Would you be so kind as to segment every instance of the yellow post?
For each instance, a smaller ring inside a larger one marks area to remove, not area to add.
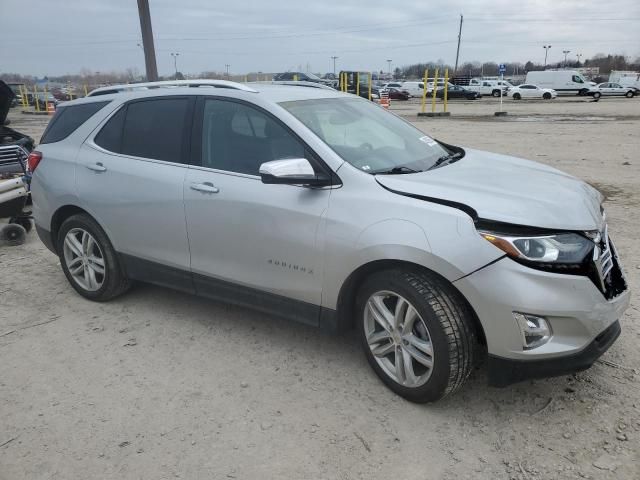
[[[21,100],[23,108],[26,108],[27,106],[27,91],[26,86],[20,85],[20,88]]]
[[[246,74],[244,77],[244,83],[248,83],[248,77]]]
[[[34,104],[37,112],[39,112],[39,104],[37,96],[37,86],[38,85],[34,84]]]
[[[371,101],[372,95],[372,74],[370,71],[368,74],[368,97],[369,101]]]
[[[85,97],[88,96],[88,91],[87,86],[85,83],[84,88]]]
[[[428,69],[426,69],[424,73],[424,81],[423,86],[424,86],[421,105],[421,112],[425,114],[426,101],[427,93]]]
[[[444,82],[445,80],[444,89],[444,94],[443,98],[444,102],[444,112],[447,112],[448,91],[448,81],[449,77],[448,72],[448,67],[445,71],[445,75]]]
[[[294,74],[293,79],[293,81],[298,81],[298,75],[296,74]]]
[[[434,78],[434,84],[432,94],[432,112],[435,112],[436,98],[436,97],[438,78],[439,69],[437,68],[436,67]]]
[[[358,71],[356,74],[356,95],[359,96],[360,96],[360,74]]]

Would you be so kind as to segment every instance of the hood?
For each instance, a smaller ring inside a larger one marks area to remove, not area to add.
[[[5,124],[10,107],[15,95],[11,89],[4,81],[0,80],[0,127]]]
[[[376,179],[383,187],[400,194],[425,197],[435,202],[454,205],[470,214],[477,213],[477,218],[525,226],[561,230],[599,230],[604,226],[600,207],[603,197],[595,188],[580,180],[553,168],[535,162],[498,154],[468,149],[465,156],[457,162],[426,172],[398,175],[377,175]]]

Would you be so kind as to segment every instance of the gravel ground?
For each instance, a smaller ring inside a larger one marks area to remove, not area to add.
[[[558,100],[551,102],[504,102],[511,117],[494,119],[497,101],[485,100],[451,104],[452,118],[420,120],[416,125],[443,141],[529,158],[558,167],[595,184],[605,195],[610,228],[622,258],[633,293],[631,307],[622,319],[623,335],[592,369],[576,375],[526,382],[504,389],[487,388],[484,368],[479,368],[459,394],[433,405],[413,405],[388,391],[369,368],[352,333],[341,337],[324,335],[308,327],[153,286],[142,285],[115,301],[101,305],[81,299],[68,285],[56,260],[31,233],[25,246],[0,248],[0,479],[184,478],[191,479],[317,478],[358,479],[390,478],[419,479],[640,479],[640,340],[638,288],[640,277],[639,229],[640,173],[640,100]],[[13,126],[39,137],[47,118],[24,116],[12,111]],[[418,106],[416,101],[391,106],[394,111],[414,119]]]

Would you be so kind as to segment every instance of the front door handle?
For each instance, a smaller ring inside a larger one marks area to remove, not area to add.
[[[190,188],[193,190],[205,193],[218,193],[219,189],[216,187],[210,182],[205,182],[203,183],[193,183]]]
[[[103,172],[107,170],[107,168],[100,162],[96,162],[98,163],[86,165],[86,169],[87,168],[93,171],[99,172]]]

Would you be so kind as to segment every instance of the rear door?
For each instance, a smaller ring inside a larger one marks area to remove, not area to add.
[[[77,189],[84,206],[97,220],[106,231],[114,247],[126,260],[128,273],[135,278],[174,285],[164,274],[170,275],[187,290],[191,290],[189,269],[190,261],[184,212],[183,184],[187,169],[189,131],[191,127],[194,97],[180,96],[165,96],[135,100],[121,106],[81,148],[77,170]]]

